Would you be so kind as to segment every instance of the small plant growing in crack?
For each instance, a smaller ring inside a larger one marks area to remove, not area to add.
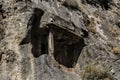
[[[117,80],[115,79],[114,79],[110,73],[109,72],[109,68],[103,68],[102,66],[93,64],[89,64],[87,65],[83,68],[82,79],[83,80]]]

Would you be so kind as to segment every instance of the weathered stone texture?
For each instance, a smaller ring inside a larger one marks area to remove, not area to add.
[[[119,56],[120,50],[120,1],[118,0],[61,0],[0,0],[0,80],[120,80],[120,54]]]

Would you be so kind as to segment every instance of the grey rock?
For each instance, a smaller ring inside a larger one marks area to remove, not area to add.
[[[120,58],[119,54],[120,40],[120,28],[119,23],[120,15],[119,11],[120,5],[119,6],[120,1],[118,0],[89,0],[80,0],[82,1],[76,0],[71,0],[66,2],[58,0],[0,0],[0,80],[120,80]],[[118,48],[116,50],[117,54],[115,53],[114,48]],[[72,3],[75,1],[74,5]]]

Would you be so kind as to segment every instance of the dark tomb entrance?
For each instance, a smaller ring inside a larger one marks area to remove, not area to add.
[[[53,41],[54,47],[53,45],[54,50],[53,54],[54,58],[58,63],[63,65],[69,68],[71,68],[75,66],[77,62],[79,56],[84,46],[85,46],[83,38],[80,37],[72,33],[65,29],[63,29],[59,27],[52,25],[50,26],[50,30],[53,36]]]
[[[43,10],[36,8],[35,7],[34,12],[29,21],[28,26],[28,30],[29,30],[25,38],[21,41],[20,45],[27,44],[27,43],[31,43],[32,47],[31,51],[34,57],[36,57],[36,58],[43,54],[48,54],[48,36],[49,30],[46,28],[41,28],[39,27],[41,23],[40,22],[42,15],[43,17],[44,11]],[[30,30],[29,28],[30,26]]]
[[[30,19],[30,23],[28,23],[28,26],[31,26],[30,28],[28,27],[28,32],[25,38],[21,41],[20,45],[31,43],[32,47],[31,52],[35,58],[36,58],[42,55],[43,54],[48,54],[48,55],[53,57],[58,63],[63,65],[67,67],[67,68],[71,68],[75,67],[76,64],[82,50],[85,45],[83,38],[79,32],[81,31],[81,29],[75,28],[77,30],[75,31],[68,29],[71,27],[76,27],[71,24],[73,23],[69,23],[61,19],[57,18],[57,20],[55,17],[55,22],[53,21],[55,23],[47,23],[46,26],[41,28],[40,26],[41,22],[40,24],[41,19],[44,14],[44,11],[40,9],[36,8],[35,7],[34,12]],[[58,26],[54,24],[58,23],[61,22],[59,25],[59,26]],[[84,31],[82,32],[86,34],[86,32]],[[65,24],[61,25],[60,24],[64,23]],[[83,36],[88,36],[88,34]]]

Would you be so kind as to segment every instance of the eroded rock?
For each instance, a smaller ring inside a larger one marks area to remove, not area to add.
[[[84,80],[84,79],[88,80],[92,79],[97,80],[105,79],[116,80],[120,80],[120,71],[119,66],[120,59],[118,54],[120,49],[114,49],[115,47],[120,45],[120,39],[119,16],[119,0],[82,0],[83,4],[80,0],[74,0],[72,3],[68,2],[62,3],[57,0],[4,0],[0,0],[0,56],[0,79],[5,80]],[[78,3],[71,4],[75,1]],[[80,7],[75,7],[78,6]]]

